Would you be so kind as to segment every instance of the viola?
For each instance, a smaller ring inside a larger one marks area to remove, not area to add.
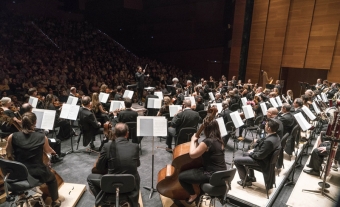
[[[160,194],[166,197],[178,200],[185,200],[190,196],[181,185],[179,182],[178,177],[181,172],[184,171],[195,168],[198,168],[202,166],[202,159],[201,157],[194,159],[191,158],[189,154],[190,148],[190,142],[177,145],[173,151],[173,159],[172,163],[168,165],[159,171],[158,175],[157,190]],[[216,107],[211,107],[208,111],[207,115],[203,123],[194,136],[199,137],[201,133],[204,129],[206,125],[214,119],[218,110]],[[199,194],[200,190],[199,185],[194,185],[195,193]]]
[[[58,101],[54,101],[53,104],[55,107],[60,107],[64,104]]]

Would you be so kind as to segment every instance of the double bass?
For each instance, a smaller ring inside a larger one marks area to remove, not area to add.
[[[157,190],[160,194],[166,197],[178,200],[184,200],[191,196],[187,192],[181,185],[178,178],[180,173],[189,169],[198,168],[203,166],[202,159],[201,157],[194,159],[191,158],[189,154],[190,148],[190,142],[177,145],[173,151],[173,159],[172,163],[168,165],[159,171],[158,175]],[[206,125],[214,119],[217,112],[217,108],[211,107],[208,111],[208,116],[204,119],[203,123],[194,136],[199,137],[201,133],[204,129]],[[200,190],[199,185],[194,185],[195,194],[199,194]]]

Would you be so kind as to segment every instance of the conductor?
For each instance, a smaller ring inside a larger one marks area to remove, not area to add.
[[[144,85],[145,69],[143,70],[141,66],[138,66],[137,69],[137,71],[135,75],[136,80],[137,84],[138,101],[138,104],[142,106],[143,105],[142,101]],[[146,75],[147,77],[150,75]]]

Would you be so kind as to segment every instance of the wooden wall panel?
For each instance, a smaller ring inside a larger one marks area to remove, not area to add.
[[[340,11],[340,0],[316,0],[316,1],[309,42],[308,45],[307,55],[304,68],[330,69],[335,45],[338,28]]]
[[[242,42],[243,29],[244,23],[246,0],[239,0],[235,2],[235,12],[233,26],[232,40],[231,49],[230,59],[229,68],[228,78],[231,79],[232,76],[238,76],[238,74],[240,63],[240,57]]]
[[[303,68],[305,60],[306,55],[309,36],[314,8],[315,0],[296,0],[291,2],[288,21],[286,37],[283,55],[282,62],[282,67]]]
[[[332,62],[331,68],[329,72],[328,73],[327,80],[329,80],[331,82],[335,82],[340,83],[340,23],[339,23],[337,36],[337,40],[336,43],[333,57]]]
[[[252,22],[250,38],[248,52],[248,57],[246,75],[246,79],[252,79],[252,82],[257,82],[259,77],[259,73],[261,66],[263,46],[266,26],[267,22],[269,0],[256,0],[254,2]]]
[[[261,69],[267,72],[268,76],[274,78],[274,80],[279,78],[282,56],[284,45],[288,18],[290,3],[290,1],[284,0],[271,0],[270,3],[268,17],[266,32],[265,36],[263,52]]]

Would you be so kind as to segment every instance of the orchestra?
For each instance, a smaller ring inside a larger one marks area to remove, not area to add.
[[[203,141],[198,142],[199,135],[193,135],[190,142],[189,156],[193,159],[200,157],[204,160],[209,160],[207,153],[212,149],[212,153],[218,153],[218,169],[207,165],[181,172],[176,179],[186,192],[188,204],[196,201],[199,194],[191,185],[207,182],[213,172],[226,169],[223,157],[226,145],[231,135],[222,138],[219,133],[216,119],[222,117],[225,124],[233,121],[230,116],[231,112],[238,111],[245,125],[236,130],[237,141],[244,141],[245,129],[254,125],[256,118],[261,117],[262,130],[253,133],[262,133],[251,144],[252,151],[244,153],[243,157],[236,157],[234,162],[241,179],[238,184],[244,186],[251,186],[256,180],[252,171],[248,172],[244,167],[245,163],[262,167],[268,171],[268,166],[264,164],[268,162],[275,149],[280,148],[280,141],[285,133],[289,134],[298,124],[293,114],[301,113],[308,122],[312,123],[303,108],[307,107],[316,116],[321,118],[316,121],[325,125],[330,116],[337,120],[339,111],[339,83],[330,83],[326,80],[317,79],[317,83],[309,88],[299,97],[293,95],[293,91],[282,86],[280,80],[276,81],[273,88],[258,87],[249,80],[245,83],[233,76],[230,81],[223,75],[220,80],[211,77],[207,80],[201,78],[199,83],[192,80],[180,80],[176,77],[172,78],[170,83],[162,83],[148,90],[148,95],[143,91],[148,83],[146,71],[139,66],[135,75],[137,88],[132,90],[137,92],[131,99],[123,97],[126,87],[119,85],[111,89],[104,82],[99,86],[97,91],[88,94],[78,90],[76,86],[70,86],[68,96],[77,97],[81,109],[79,113],[79,122],[82,126],[84,141],[84,145],[95,151],[99,151],[94,145],[95,136],[101,133],[105,123],[110,122],[115,129],[124,130],[119,135],[119,140],[126,142],[126,126],[118,123],[136,122],[138,117],[146,114],[136,113],[143,108],[148,110],[148,116],[166,116],[170,113],[169,106],[177,105],[182,107],[169,121],[168,134],[165,148],[167,152],[173,153],[177,146],[173,147],[173,143],[182,128],[191,127],[198,129],[201,122],[206,123],[204,117],[200,117],[199,112],[215,108],[214,104],[221,104],[221,111],[215,115],[204,131]],[[67,121],[59,117],[61,109],[66,102],[62,97],[67,90],[61,90],[59,94],[52,90],[45,91],[32,87],[27,90],[28,95],[39,99],[35,108],[60,111],[55,119],[55,126],[68,125]],[[4,97],[0,100],[2,111],[1,115],[2,131],[12,133],[20,131],[15,126],[26,129],[21,120],[20,106],[14,105],[9,97]],[[312,152],[312,158],[305,173],[320,176],[319,166],[324,157],[332,151],[330,143],[322,137],[338,136],[337,127],[332,132],[322,133],[319,138],[319,147]],[[149,98],[160,98],[153,93],[158,92],[163,93],[162,107],[158,109],[151,109],[147,107]],[[125,108],[110,111],[111,101],[124,101]],[[254,115],[253,119],[245,119],[243,109],[246,104],[250,106]],[[332,169],[336,169],[340,153],[335,153],[332,159],[334,164]],[[54,206],[59,206],[58,195],[53,192]],[[108,94],[107,102],[102,102],[99,97],[104,94]],[[98,194],[98,189],[91,184],[90,188],[94,195]],[[264,71],[266,84],[273,81]],[[263,103],[268,108],[265,115],[261,107]],[[92,179],[98,179],[98,176],[92,175],[88,179],[90,184]],[[277,167],[277,171],[282,168],[282,158]],[[186,97],[193,97],[196,103],[193,103]],[[301,140],[308,142],[308,138],[301,136]],[[279,104],[278,98],[283,104],[276,107],[275,103]],[[134,103],[138,104],[137,110],[132,107]],[[101,147],[112,147],[103,143]],[[133,137],[132,143],[139,143]],[[192,180],[193,175],[201,175]],[[55,154],[52,150],[46,148],[50,153]],[[246,99],[245,105],[240,99]],[[292,141],[286,147],[291,148]],[[315,105],[321,113],[316,112]],[[27,98],[25,106],[29,105]],[[326,101],[319,98],[326,97]],[[104,163],[97,163],[98,167]],[[105,137],[105,142],[109,141]],[[11,135],[8,139],[11,141]]]

